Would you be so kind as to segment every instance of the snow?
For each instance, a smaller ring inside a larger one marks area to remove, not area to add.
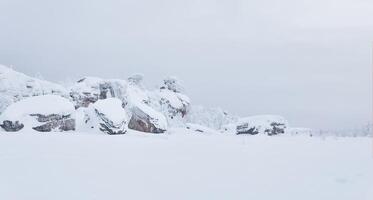
[[[164,90],[160,90],[158,94],[159,94],[160,98],[166,100],[169,105],[174,108],[177,109],[182,109],[183,107],[183,103],[181,99],[179,98],[178,94],[172,91],[163,89]]]
[[[129,104],[130,107],[135,106],[138,104],[142,103],[146,103],[150,101],[148,91],[137,85],[131,85],[133,84],[129,85],[128,86],[126,93],[126,98],[125,98]]]
[[[0,121],[8,120],[12,121],[16,121],[21,119],[31,114],[37,114],[46,115],[55,114],[68,115],[74,113],[75,111],[73,104],[67,99],[60,96],[54,95],[45,95],[41,96],[29,97],[17,102],[10,105],[6,109],[0,116]]]
[[[308,128],[296,127],[290,127],[292,128],[288,128],[287,133],[291,134],[292,135],[297,135],[299,134],[304,135],[308,135],[308,136],[312,135],[312,129]]]
[[[186,117],[187,117],[187,121],[190,123],[199,124],[216,130],[220,130],[225,125],[237,122],[238,118],[239,117],[233,116],[232,116],[225,111],[220,108],[209,108],[202,106],[198,106],[192,105],[190,110]]]
[[[4,111],[6,107],[13,103],[25,98],[28,97],[40,95],[52,94],[64,96],[68,96],[67,94],[67,90],[63,87],[57,84],[42,80],[30,77],[22,73],[17,72],[10,68],[2,65],[0,65],[0,114]]]
[[[173,200],[194,199],[274,200],[371,200],[373,196],[373,169],[372,138],[328,138],[324,140],[318,137],[290,136],[239,136],[223,134],[217,135],[196,134],[182,130],[176,129],[161,135],[144,134],[132,131],[125,135],[116,136],[98,135],[90,135],[78,133],[46,134],[0,134],[0,199],[23,200],[59,200],[106,199],[114,200],[133,199]]]
[[[123,122],[123,121],[127,121],[127,115],[126,111],[122,108],[122,102],[120,99],[114,98],[110,98],[103,100],[99,100],[95,103],[91,105],[91,106],[99,112],[103,114],[115,124],[119,124]]]

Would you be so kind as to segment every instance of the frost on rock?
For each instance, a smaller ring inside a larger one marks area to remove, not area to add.
[[[95,103],[90,105],[87,109],[84,110],[85,114],[85,119],[84,123],[86,123],[89,127],[97,129],[102,132],[110,135],[125,134],[127,131],[128,117],[127,113],[123,107],[123,104],[121,100],[116,98],[107,98],[109,99],[99,100]]]
[[[235,134],[251,134],[249,135],[265,134],[271,136],[280,134],[284,134],[288,126],[287,122],[284,118],[280,116],[270,115],[258,115],[260,116],[255,116],[244,118],[239,119],[238,123],[231,124],[224,127],[225,131],[237,133]]]
[[[191,106],[191,108],[187,116],[187,121],[190,123],[199,124],[208,127],[212,129],[219,130],[225,125],[237,122],[238,117],[232,116],[228,113],[220,108],[206,108],[202,106]]]
[[[59,96],[53,95],[44,95],[42,96],[38,96],[26,98],[22,100],[12,104],[1,114],[0,119],[1,127],[6,131],[13,132],[18,131],[24,128],[33,129],[40,132],[63,131],[71,131],[75,130],[75,119],[73,116],[74,112],[75,112],[73,104],[67,99]]]
[[[22,73],[17,72],[10,68],[5,66],[0,65],[0,114],[10,105],[15,102],[19,101],[25,98],[35,96],[51,94],[58,95],[66,97],[69,96],[67,90],[63,87],[57,84],[42,80],[30,77]]]
[[[128,127],[131,129],[143,132],[154,133],[164,133],[167,129],[167,121],[165,117],[160,113],[156,111],[147,105],[145,104],[138,104],[132,108],[132,116]]]
[[[74,102],[76,108],[85,107],[89,107],[89,104],[94,103],[99,100],[114,97],[121,99],[123,98],[126,92],[127,82],[123,80],[115,79],[110,79],[106,80],[98,78],[92,77],[87,77],[78,81],[75,85],[70,88],[70,96]]]

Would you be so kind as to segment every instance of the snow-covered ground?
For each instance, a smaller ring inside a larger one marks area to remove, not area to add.
[[[130,131],[125,135],[113,136],[83,133],[0,133],[0,199],[9,200],[47,200],[140,199],[204,199],[237,199],[316,200],[373,200],[373,171],[372,138],[338,138],[330,137],[323,139],[319,137],[291,136],[259,136],[216,134],[193,134],[178,130],[173,130],[161,135],[152,135]]]

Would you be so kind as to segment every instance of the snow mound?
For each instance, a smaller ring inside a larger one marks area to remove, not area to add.
[[[63,96],[67,97],[68,93],[65,88],[57,84],[42,80],[30,77],[22,73],[17,72],[10,68],[2,65],[0,65],[0,113],[2,113],[5,109],[7,107],[11,104],[27,97],[37,96],[42,95],[51,94]]]

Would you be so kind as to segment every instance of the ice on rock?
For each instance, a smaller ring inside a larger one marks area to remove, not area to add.
[[[54,95],[44,95],[42,96],[29,97],[12,104],[6,108],[6,110],[1,114],[0,119],[1,127],[6,131],[13,132],[18,131],[24,128],[31,129],[41,132],[60,131],[70,131],[75,130],[74,106],[69,100],[60,96]]]

